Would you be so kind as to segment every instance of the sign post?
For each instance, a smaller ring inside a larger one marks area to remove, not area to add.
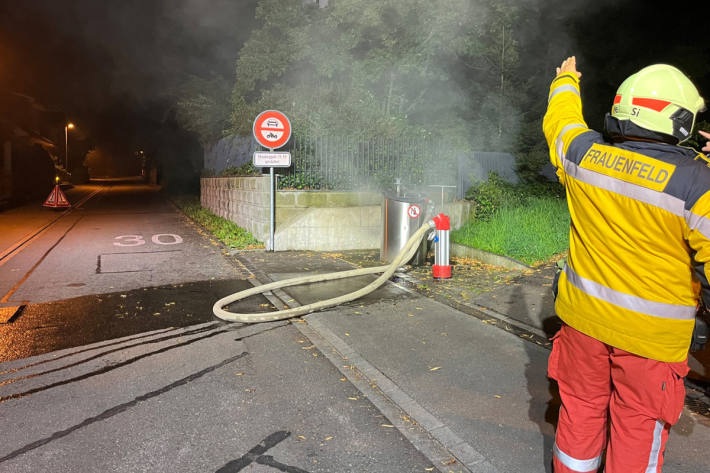
[[[253,134],[257,142],[263,147],[269,149],[269,152],[258,151],[254,153],[253,160],[254,167],[270,167],[270,237],[267,251],[274,251],[275,201],[275,184],[274,167],[291,167],[291,155],[287,152],[274,152],[274,150],[283,147],[289,140],[291,136],[291,124],[287,117],[281,112],[274,110],[267,110],[258,115],[253,124]]]

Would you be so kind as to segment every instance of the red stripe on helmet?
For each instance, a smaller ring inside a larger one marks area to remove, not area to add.
[[[617,104],[621,102],[621,95],[616,95],[614,99],[614,104]]]
[[[651,109],[660,112],[672,102],[663,100],[650,98],[646,98],[634,97],[632,100],[632,104]]]

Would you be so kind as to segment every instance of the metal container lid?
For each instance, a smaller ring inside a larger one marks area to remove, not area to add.
[[[423,194],[409,192],[411,193],[401,193],[403,194],[398,196],[393,193],[385,193],[384,196],[385,199],[390,200],[401,202],[410,203],[420,203],[425,202],[426,198]]]

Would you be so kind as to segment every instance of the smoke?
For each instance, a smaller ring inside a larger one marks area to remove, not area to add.
[[[99,2],[92,0],[15,2],[0,0],[0,86],[32,95],[51,108],[62,110],[88,127],[113,131],[111,140],[131,134],[140,137],[170,118],[177,91],[196,76],[199,83],[242,81],[246,75],[259,76],[256,85],[247,93],[250,107],[241,116],[247,130],[256,110],[265,107],[278,107],[312,127],[324,129],[346,115],[345,125],[362,124],[396,133],[408,126],[430,131],[446,130],[450,135],[465,139],[472,150],[515,149],[521,135],[540,136],[538,123],[544,110],[549,82],[557,65],[567,56],[575,53],[584,73],[585,106],[592,117],[602,116],[614,87],[629,73],[650,62],[686,57],[680,68],[707,79],[703,48],[695,48],[695,57],[680,49],[691,41],[692,15],[673,15],[675,27],[689,41],[677,42],[661,39],[654,29],[643,26],[654,23],[653,17],[671,16],[670,7],[660,13],[639,0],[586,2],[581,0],[387,0],[376,2],[357,0],[308,1],[296,0],[108,0]],[[306,23],[298,30],[298,49],[274,51],[271,34],[298,20]],[[241,54],[257,53],[260,43],[266,58],[247,63],[235,77],[235,63]],[[262,13],[272,7],[277,12],[274,23],[264,27],[264,17],[255,18],[258,3]],[[319,7],[302,16],[290,14],[289,7],[302,7],[307,2]],[[265,34],[241,48],[259,30]],[[277,81],[292,94],[272,88]]]
[[[238,89],[242,92],[246,105],[237,111],[235,129],[246,134],[257,110],[277,107],[290,115],[297,126],[311,133],[342,133],[349,131],[391,135],[430,132],[447,136],[447,149],[437,159],[454,158],[451,148],[458,145],[472,151],[513,150],[524,125],[534,127],[541,141],[540,127],[534,123],[542,117],[547,86],[563,50],[571,45],[564,23],[556,24],[545,15],[552,9],[547,3],[530,1],[450,0],[446,1],[392,0],[373,2],[362,0],[331,1],[325,9],[304,12],[300,1],[262,1],[260,28],[243,50],[237,72]],[[548,38],[555,40],[557,47],[548,47],[540,54]],[[569,7],[567,20],[583,12]],[[557,58],[545,65],[547,55]],[[437,167],[429,164],[425,172]]]

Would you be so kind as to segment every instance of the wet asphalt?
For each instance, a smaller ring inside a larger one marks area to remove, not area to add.
[[[216,320],[209,309],[214,301],[229,293],[253,287],[247,280],[209,280],[79,297],[44,303],[32,303],[23,305],[10,323],[0,324],[0,361],[7,361],[39,355],[58,350],[101,342],[162,329],[184,327]],[[257,312],[269,311],[272,307],[265,297],[255,296],[251,301],[232,304],[236,309]]]
[[[0,281],[7,285],[41,256],[42,260],[8,302],[22,308],[8,323],[0,324],[0,417],[7,428],[0,431],[0,471],[81,471],[418,472],[533,473],[549,472],[558,401],[555,386],[544,376],[549,348],[542,322],[555,319],[546,308],[547,273],[541,272],[536,280],[485,268],[498,288],[458,289],[463,280],[450,284],[451,294],[418,269],[400,273],[390,282],[364,298],[292,321],[250,325],[224,323],[211,316],[211,303],[227,294],[259,284],[306,274],[346,270],[363,263],[341,254],[305,252],[230,252],[177,212],[156,191],[125,184],[88,203],[80,223],[35,243],[40,250],[23,252],[10,264],[0,265]],[[710,436],[709,418],[687,408],[670,437],[664,472],[675,473],[710,471],[705,452]],[[240,312],[260,312],[312,302],[358,289],[373,278],[367,277],[293,287],[231,305]],[[165,250],[149,238],[155,234],[180,235],[174,258],[155,258],[113,243],[139,243],[140,250]],[[97,271],[96,258],[117,254],[110,264],[129,271]],[[69,280],[58,275],[59,269],[73,271]]]
[[[0,472],[87,471],[205,471],[236,472],[431,471],[436,466],[303,335],[289,322],[253,325],[227,324],[212,317],[212,303],[225,295],[252,286],[255,279],[212,238],[186,218],[154,189],[132,183],[111,183],[92,200],[59,221],[0,267],[0,288],[7,298],[2,307],[20,309],[0,326],[0,418]],[[274,310],[271,300],[257,296],[231,306],[246,313]],[[165,243],[172,243],[170,259],[150,256],[165,249]],[[428,434],[414,423],[408,427],[422,437]],[[34,229],[29,225],[17,232],[27,234]]]

